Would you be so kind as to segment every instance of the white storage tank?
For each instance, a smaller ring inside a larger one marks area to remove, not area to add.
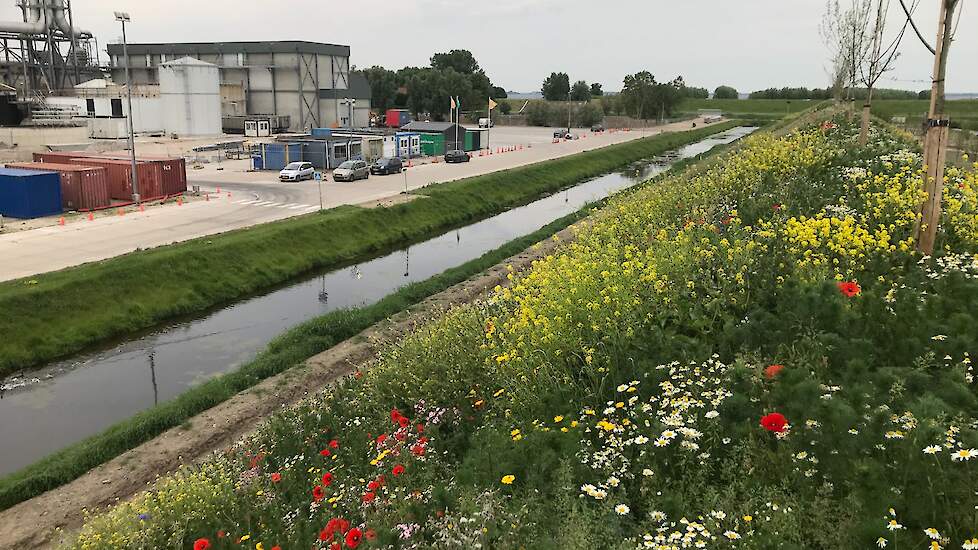
[[[188,136],[209,136],[222,134],[222,120],[219,70],[217,66],[191,57],[186,57],[160,64],[159,72],[160,94],[163,104],[165,132],[181,137]]]

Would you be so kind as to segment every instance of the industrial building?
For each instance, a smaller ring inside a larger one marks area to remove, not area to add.
[[[307,131],[319,127],[365,127],[369,125],[370,87],[364,75],[350,71],[350,46],[297,41],[270,42],[181,43],[171,44],[128,44],[128,60],[124,57],[122,44],[108,44],[110,66],[113,82],[125,82],[125,69],[127,61],[134,86],[155,86],[161,83],[160,67],[170,61],[186,57],[217,65],[221,90],[222,114],[226,116],[260,114],[288,116],[291,131]]]

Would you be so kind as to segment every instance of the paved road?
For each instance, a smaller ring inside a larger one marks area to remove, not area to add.
[[[213,199],[186,202],[181,206],[172,204],[122,216],[110,216],[89,221],[82,218],[62,226],[55,225],[0,235],[0,281],[15,279],[113,257],[141,249],[151,248],[313,212],[320,208],[319,187],[315,182],[275,183],[252,181],[231,171],[191,173],[191,184],[212,192]],[[368,180],[355,182],[329,182],[324,185],[324,207],[330,208],[346,204],[364,204],[396,196],[402,192],[428,185],[502,170],[564,156],[657,133],[662,130],[621,132],[591,135],[584,139],[556,144],[550,143],[551,129],[499,128],[494,130],[497,144],[527,143],[533,145],[517,151],[476,157],[469,163],[448,165],[441,163],[412,167],[404,175],[374,176]],[[664,130],[686,130],[691,125],[687,122],[672,125]]]

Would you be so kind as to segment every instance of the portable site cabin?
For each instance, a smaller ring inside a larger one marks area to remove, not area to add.
[[[404,159],[416,158],[422,156],[421,138],[421,134],[414,132],[398,132],[393,136],[385,139],[384,152],[384,157],[396,157]]]
[[[334,168],[346,160],[364,160],[362,140],[360,137],[348,136],[334,136],[327,138],[314,138],[306,140],[301,140],[303,161],[312,163],[314,167],[327,170]]]
[[[475,150],[466,147],[467,135],[467,129],[459,125],[448,122],[413,122],[403,127],[403,130],[417,133],[421,135],[421,147],[423,155],[432,156],[442,156],[446,151],[459,149],[466,150]]]

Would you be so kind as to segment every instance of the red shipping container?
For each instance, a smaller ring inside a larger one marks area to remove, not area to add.
[[[106,170],[102,168],[67,164],[41,163],[26,163],[8,163],[9,168],[51,171],[58,172],[61,177],[62,205],[65,211],[91,210],[108,207],[111,203]]]
[[[152,177],[162,182],[162,195],[170,196],[185,193],[188,187],[185,158],[148,155],[137,155],[137,163],[147,162],[154,165],[153,170],[156,174]],[[81,152],[49,152],[34,154],[35,161],[60,162],[67,161],[71,159],[90,158],[103,158],[127,161],[129,157],[125,155],[115,154],[101,154]],[[148,196],[141,189],[141,195],[146,198],[156,198]],[[140,168],[140,175],[144,169]]]
[[[111,198],[119,200],[131,200],[133,193],[131,161],[93,156],[87,156],[83,153],[59,152],[34,153],[34,161],[45,162],[65,163],[77,165],[102,167],[106,169],[110,194]],[[146,200],[160,198],[166,195],[162,188],[162,179],[160,167],[149,162],[137,161],[139,191],[141,199]]]

